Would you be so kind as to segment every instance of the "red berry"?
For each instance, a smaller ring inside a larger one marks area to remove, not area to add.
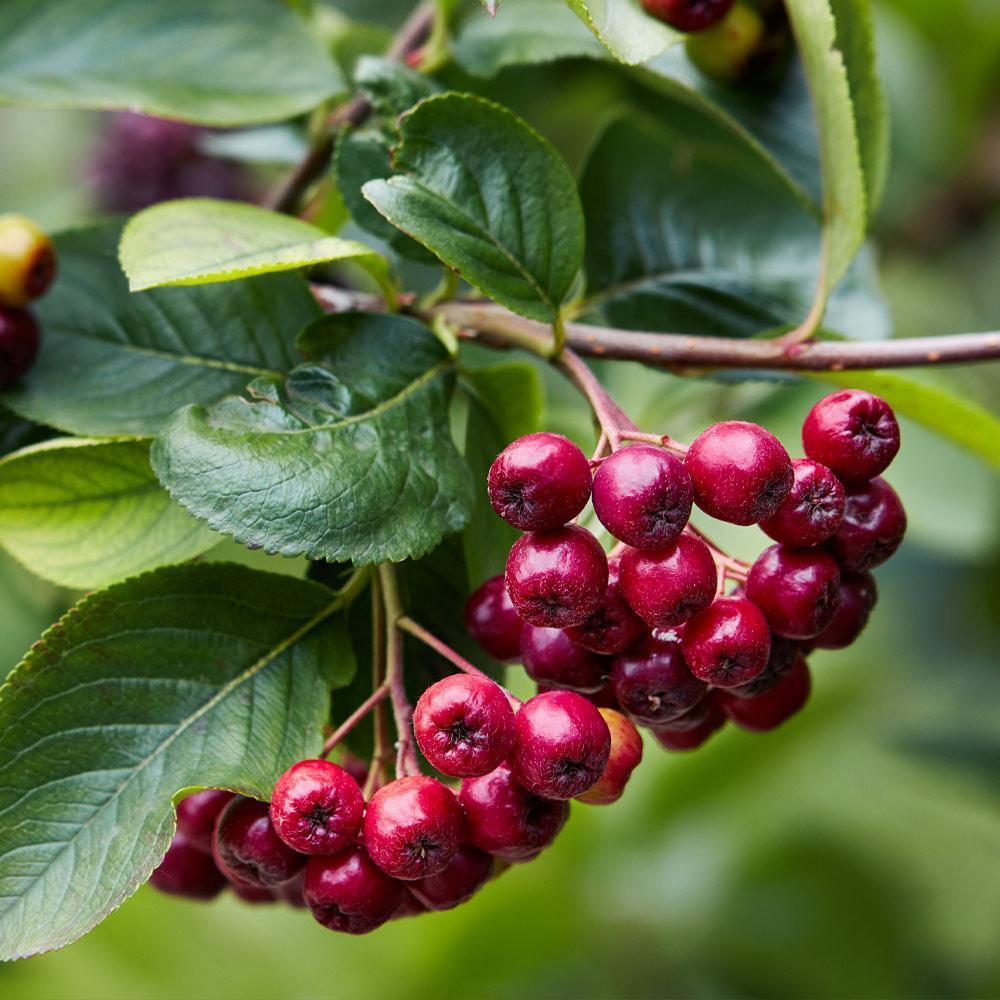
[[[702,510],[720,520],[740,525],[754,524],[774,516],[793,485],[792,461],[778,439],[760,425],[742,421],[727,421],[710,426],[697,437],[688,451],[684,462],[693,480],[695,501]]]
[[[655,633],[635,648],[614,658],[611,677],[615,695],[622,709],[645,725],[655,726],[679,716],[699,703],[707,692],[707,686],[690,672],[683,658],[680,642],[674,633]]]
[[[503,761],[513,746],[515,729],[514,712],[504,691],[495,682],[476,676],[460,674],[447,677],[427,688],[419,698],[413,713],[414,734],[421,751],[433,767],[444,774],[462,777],[487,774]]]
[[[679,31],[687,33],[702,31],[711,27],[721,21],[733,4],[735,0],[642,0],[642,5],[647,13]]]
[[[375,929],[391,917],[402,899],[404,890],[402,885],[382,872],[370,859],[363,848],[355,846],[333,856],[317,856],[310,859],[306,868],[303,897],[317,921],[332,930],[354,934],[363,934]]]
[[[772,545],[761,554],[750,569],[746,586],[747,597],[760,608],[772,630],[779,635],[794,639],[810,639],[820,634],[833,620],[839,602],[840,572],[835,560],[826,551],[793,549],[780,545]]]
[[[555,688],[572,690],[582,693],[594,693],[601,689],[610,670],[610,660],[575,644],[566,631],[525,625],[522,635],[522,662],[529,676],[537,682]]]
[[[671,751],[689,751],[701,746],[725,724],[727,717],[717,702],[716,697],[705,699],[707,709],[701,721],[695,726],[681,730],[675,729],[657,729],[653,731],[654,738],[662,748]]]
[[[522,621],[508,595],[502,573],[489,579],[473,592],[466,603],[464,613],[465,624],[470,634],[489,655],[500,662],[515,662],[519,659]]]
[[[796,641],[772,634],[770,654],[764,670],[748,683],[726,689],[726,694],[741,698],[751,698],[770,690],[778,684],[790,671],[802,654],[802,646]]]
[[[489,879],[493,870],[494,861],[491,856],[473,846],[467,844],[459,848],[449,865],[439,874],[412,882],[407,886],[411,894],[428,910],[437,911],[450,909],[470,899]]]
[[[193,843],[185,834],[178,832],[174,837],[162,861],[150,876],[149,883],[161,892],[191,899],[206,900],[216,897],[227,884],[226,878],[219,870],[210,854]]]
[[[275,891],[280,887],[268,888],[260,887],[237,881],[230,880],[230,887],[235,896],[243,902],[253,905],[273,904],[279,901]]]
[[[189,795],[179,801],[176,807],[177,830],[193,845],[208,853],[212,851],[215,827],[219,815],[233,797],[233,793],[221,790],[207,789]]]
[[[597,805],[611,804],[620,798],[633,771],[641,761],[643,749],[642,739],[634,724],[623,713],[603,707],[600,712],[608,727],[611,735],[611,748],[607,764],[600,778],[590,789],[578,796],[579,801]]]
[[[37,355],[40,341],[39,329],[31,314],[27,311],[0,305],[0,390],[9,388],[21,379],[31,368]]]
[[[880,475],[888,466],[900,448],[900,431],[893,411],[884,400],[868,392],[848,388],[829,395],[815,404],[804,421],[802,433],[804,449],[809,457],[828,466],[838,477],[849,482],[866,481]]]
[[[307,908],[303,893],[305,873],[305,868],[291,879],[273,888],[272,892],[278,900],[286,903],[294,908],[300,909]]]
[[[830,649],[841,649],[851,645],[856,640],[867,624],[870,614],[877,600],[877,589],[874,577],[869,573],[854,574],[845,572],[842,576],[839,594],[839,604],[833,619],[826,629],[812,641],[815,648]]]
[[[798,712],[807,702],[811,687],[809,670],[804,660],[800,657],[796,661],[788,675],[774,688],[753,698],[722,697],[721,706],[727,717],[740,727],[755,732],[764,732],[772,730]]]
[[[566,633],[574,643],[595,653],[610,655],[622,652],[636,643],[646,631],[644,624],[635,614],[622,595],[617,579],[611,579],[609,572],[609,582],[604,599],[598,609],[581,624],[566,629]]]
[[[423,776],[410,776],[390,782],[378,790],[368,804],[363,823],[363,838],[369,857],[384,871],[393,877],[409,881],[434,875],[446,868],[464,838],[464,820],[461,809],[453,792],[434,778]]]
[[[493,463],[488,473],[488,495],[497,514],[521,531],[542,531],[558,528],[572,520],[585,506],[590,496],[592,483],[589,461],[576,445],[561,435],[542,432],[519,438],[504,449]]]
[[[258,888],[269,888],[293,877],[305,864],[306,858],[288,847],[278,835],[271,823],[268,804],[241,796],[235,796],[219,815],[215,833],[214,856],[219,867],[230,880]]]
[[[686,626],[681,642],[684,658],[695,677],[716,687],[733,687],[750,682],[764,670],[770,653],[770,630],[763,614],[753,603],[741,597],[718,597],[712,605],[693,618]]]
[[[762,522],[760,526],[765,533],[780,543],[793,547],[811,547],[821,544],[834,534],[842,522],[845,508],[845,491],[840,481],[828,467],[808,459],[797,459],[792,462],[794,480],[792,488],[774,516]]]
[[[895,491],[880,477],[866,484],[847,488],[845,516],[841,527],[829,542],[828,547],[843,569],[857,573],[865,572],[882,564],[895,553],[903,538],[907,524],[905,510]]]
[[[275,831],[288,846],[303,854],[334,854],[352,844],[359,830],[364,810],[364,801],[359,786],[346,770],[331,762],[319,759],[309,759],[297,762],[282,775],[275,784],[270,805],[270,815]]]
[[[552,691],[532,697],[520,708],[515,717],[516,733],[514,748],[509,758],[512,770],[518,782],[533,794],[555,799],[568,799],[581,794],[597,782],[607,763],[610,750],[610,732],[598,709],[582,695],[568,691]]]
[[[608,581],[607,557],[596,538],[589,532],[575,524],[551,531],[528,533],[513,545],[508,558],[505,577],[508,593],[519,615],[530,624],[542,627],[563,628],[580,624],[598,609],[606,593]]]
[[[684,622],[711,603],[717,588],[717,570],[710,551],[703,541],[689,534],[682,534],[671,547],[649,552],[627,548],[621,559],[619,587],[626,600],[639,617],[655,628],[671,628]]]

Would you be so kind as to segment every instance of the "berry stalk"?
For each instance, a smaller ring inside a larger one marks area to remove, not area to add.
[[[325,759],[329,754],[389,693],[388,685],[384,682],[373,690],[373,692],[334,732],[325,742],[320,756]]]

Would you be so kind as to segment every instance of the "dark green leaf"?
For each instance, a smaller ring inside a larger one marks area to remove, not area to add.
[[[354,74],[355,83],[361,90],[378,116],[391,117],[398,116],[422,99],[431,96],[441,88],[429,77],[395,61],[366,55],[358,61]]]
[[[31,421],[20,418],[0,405],[0,457],[4,456],[27,446],[39,443],[55,435],[51,430]]]

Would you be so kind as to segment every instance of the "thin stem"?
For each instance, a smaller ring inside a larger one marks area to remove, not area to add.
[[[573,351],[567,348],[552,361],[569,379],[587,399],[593,411],[602,432],[607,438],[613,451],[618,448],[622,431],[638,431],[637,427],[618,405],[582,359]]]
[[[389,693],[388,687],[384,682],[342,723],[326,741],[320,756],[326,758],[332,751]]]
[[[379,700],[374,707],[373,720],[373,750],[363,794],[366,801],[384,783],[387,763],[391,755],[391,746],[389,741],[387,720],[383,700]],[[388,687],[385,681],[385,616],[380,584],[377,575],[372,579],[372,683],[373,691]]]
[[[687,453],[688,447],[666,435],[657,435],[648,433],[627,431],[620,434],[622,440],[641,442],[661,447],[682,456]]]
[[[607,434],[601,430],[597,444],[591,458],[591,464],[597,463],[603,458],[604,454],[608,447],[609,443]]]
[[[689,522],[684,530],[703,541],[710,550],[716,563],[723,568],[728,576],[741,581],[745,580],[749,569],[749,564],[734,558],[725,553],[706,533]]]

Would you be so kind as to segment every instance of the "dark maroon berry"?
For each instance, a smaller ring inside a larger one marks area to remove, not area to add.
[[[241,882],[260,888],[269,888],[294,876],[305,864],[306,858],[288,847],[278,835],[271,823],[268,804],[236,795],[220,814],[217,822],[214,847],[215,861],[230,881]]]
[[[219,815],[233,797],[233,792],[211,789],[207,789],[189,795],[179,801],[176,807],[177,830],[193,845],[211,854],[216,823]]]
[[[37,355],[40,341],[39,329],[30,312],[0,305],[0,390],[6,389],[18,382],[31,368]]]
[[[444,774],[462,777],[489,773],[504,760],[513,746],[515,730],[513,710],[504,691],[495,682],[476,676],[461,674],[447,677],[427,688],[419,698],[413,713],[413,726],[418,745],[430,764]]]
[[[786,450],[775,436],[759,425],[741,421],[727,421],[710,426],[697,437],[688,451],[684,462],[693,480],[695,501],[702,510],[719,520],[746,526],[773,517],[791,489],[793,482],[791,461]]]
[[[828,547],[843,569],[857,573],[865,572],[882,564],[896,552],[903,538],[907,524],[905,511],[898,496],[885,480],[876,477],[870,483],[847,488],[845,516],[841,527],[829,542]]]
[[[466,844],[458,849],[448,866],[438,874],[408,884],[409,891],[426,909],[436,911],[450,909],[470,899],[489,879],[493,870],[494,861],[491,856],[471,845]]]
[[[607,558],[599,542],[591,533],[575,524],[551,531],[529,533],[517,540],[509,553],[505,577],[508,593],[520,617],[534,626],[562,628],[580,624],[598,609],[606,593],[608,581],[608,567]]]
[[[626,600],[639,617],[655,628],[668,628],[679,625],[710,604],[715,595],[717,586],[717,570],[710,551],[703,541],[689,534],[683,534],[670,547],[650,552],[628,548],[621,557],[619,587]]]
[[[276,892],[279,886],[273,888],[259,887],[238,881],[230,880],[230,887],[235,896],[243,902],[253,905],[270,904],[275,904],[279,900]]]
[[[877,600],[877,588],[875,578],[869,573],[856,574],[845,572],[842,576],[839,594],[840,598],[837,610],[831,622],[824,631],[813,640],[813,647],[825,649],[840,649],[848,647],[856,640],[865,627]]]
[[[600,778],[590,789],[578,796],[579,801],[597,805],[611,804],[620,799],[631,774],[641,761],[643,749],[642,738],[632,721],[622,713],[613,709],[601,708],[600,712],[608,727],[611,735],[611,746],[608,762]]]
[[[617,710],[621,708],[615,696],[610,677],[608,677],[603,685],[598,691],[586,693],[584,697],[598,708],[611,708]],[[538,693],[543,693],[540,689]]]
[[[282,775],[275,784],[270,805],[270,815],[275,831],[288,846],[302,854],[335,854],[352,844],[359,830],[365,806],[359,785],[344,769],[333,763],[322,759],[308,759],[297,762]]]
[[[591,494],[592,479],[589,461],[575,444],[563,436],[547,432],[540,432],[519,438],[504,449],[493,463],[488,473],[488,495],[497,515],[521,531],[543,531],[558,528],[572,520],[584,508]]]
[[[701,721],[695,726],[684,729],[653,729],[653,736],[661,747],[669,751],[687,751],[699,748],[716,732],[723,727],[727,718],[715,697],[711,697],[705,700],[707,708]]]
[[[804,659],[799,657],[788,674],[772,689],[753,698],[728,697],[724,693],[720,700],[721,707],[729,719],[742,728],[756,732],[766,732],[775,728],[800,710],[808,699],[811,687],[810,674]]]
[[[646,549],[659,549],[671,544],[681,533],[689,520],[693,499],[693,489],[690,476],[681,461],[663,449],[641,445],[622,449],[604,460],[594,478],[593,500],[595,512],[603,525],[616,538],[635,548]]]
[[[368,763],[364,760],[346,749],[341,751],[338,762],[343,769],[355,780],[359,787],[363,788],[367,780],[368,774]]]
[[[678,716],[658,723],[654,726],[646,726],[655,732],[665,731],[670,732],[686,732],[698,728],[710,717],[713,700],[713,695],[711,691],[695,705]]]
[[[368,804],[363,823],[364,844],[372,861],[390,876],[408,881],[436,874],[448,865],[464,838],[464,819],[458,802],[451,790],[435,779],[425,776],[410,776],[390,782],[378,790]]]
[[[219,870],[210,854],[194,844],[185,834],[178,832],[174,837],[161,863],[153,872],[149,880],[152,886],[162,892],[191,899],[207,900],[216,897],[227,884],[226,878]]]
[[[465,605],[464,618],[468,632],[490,656],[502,663],[515,662],[519,659],[522,621],[508,595],[503,575],[498,575],[487,580],[472,593]]]
[[[826,465],[845,482],[863,482],[880,475],[892,461],[900,448],[900,431],[892,409],[884,400],[868,392],[848,388],[829,395],[815,404],[804,421],[802,433],[804,449],[809,457]]]
[[[414,883],[408,883],[404,885],[401,900],[389,919],[394,921],[400,919],[422,915],[428,912],[428,908],[411,893],[409,889]]]
[[[568,817],[568,803],[540,797],[531,793],[515,781],[511,768],[505,762],[488,775],[463,780],[459,800],[467,818],[470,841],[481,850],[508,861],[521,861],[534,856],[555,838]]]
[[[769,536],[782,544],[794,547],[812,547],[823,543],[835,533],[843,519],[845,507],[845,492],[842,484],[829,468],[809,459],[797,459],[792,462],[794,479],[792,488],[774,516],[760,523],[760,527]]]
[[[705,30],[717,24],[726,14],[733,5],[734,0],[642,0],[642,5],[647,13],[681,32],[690,33]]]
[[[610,660],[575,644],[563,630],[543,628],[525,625],[522,635],[522,662],[529,676],[538,683],[553,688],[571,690],[581,693],[595,693],[601,689],[610,671]]]
[[[616,698],[623,709],[643,724],[654,726],[677,717],[697,705],[707,693],[707,686],[691,674],[683,658],[680,642],[673,633],[654,633],[635,648],[616,657],[613,664],[611,677]]]
[[[517,712],[515,745],[509,759],[516,780],[533,794],[555,799],[568,799],[581,794],[597,782],[606,766],[610,750],[610,732],[598,708],[579,694],[569,691],[553,691],[531,697]]]
[[[609,582],[604,599],[598,609],[581,624],[565,630],[574,643],[598,654],[613,655],[632,647],[648,630],[622,596],[617,579],[611,579],[609,574]]]
[[[788,674],[802,654],[802,645],[794,640],[772,634],[768,661],[763,671],[748,683],[727,689],[726,694],[741,698],[752,698],[772,689]]]
[[[772,630],[779,635],[794,639],[810,639],[818,635],[830,624],[837,609],[839,599],[840,571],[836,562],[826,551],[793,549],[780,545],[771,545],[761,554],[750,569],[746,585],[747,598],[760,608]]]
[[[404,890],[402,885],[379,869],[371,860],[363,848],[355,846],[333,856],[317,856],[310,859],[306,868],[303,895],[306,902],[317,921],[332,930],[354,934],[363,934],[375,929],[391,917],[402,899]]]
[[[305,873],[305,868],[291,879],[273,888],[272,892],[277,899],[297,909],[307,908],[303,893]]]
[[[687,623],[681,642],[684,658],[695,677],[716,687],[732,687],[748,683],[765,669],[770,651],[770,630],[763,614],[752,602],[740,597],[718,597],[714,603]]]

